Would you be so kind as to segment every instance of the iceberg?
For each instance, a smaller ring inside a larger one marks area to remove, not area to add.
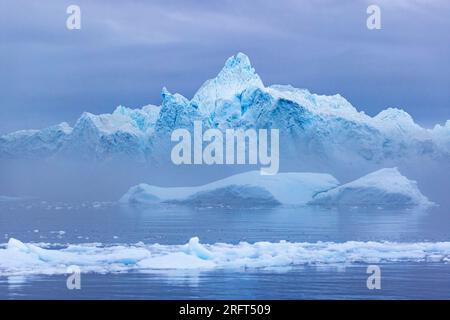
[[[252,128],[279,129],[282,143],[280,150],[284,156],[296,162],[301,158],[302,162],[331,164],[348,163],[362,163],[381,164],[386,161],[424,157],[448,160],[450,156],[450,120],[444,125],[436,125],[432,130],[418,126],[407,112],[397,108],[388,108],[372,118],[359,110],[339,94],[327,96],[312,93],[305,89],[298,89],[288,85],[265,85],[252,66],[248,57],[241,52],[227,60],[223,68],[216,77],[205,82],[191,100],[177,93],[173,94],[164,88],[161,93],[162,101],[161,106],[149,105],[134,110],[120,105],[112,114],[96,115],[84,112],[72,128],[66,123],[40,130],[24,130],[0,136],[0,158],[40,157],[45,159],[57,156],[66,156],[103,161],[123,157],[146,163],[169,161],[170,132],[178,128],[192,129],[192,122],[201,121],[205,129]]]
[[[250,87],[255,88],[264,88],[263,82],[256,73],[254,68],[251,65],[249,58],[244,53],[238,53],[237,55],[229,58],[226,62],[224,67],[219,73],[216,78],[206,81],[196,93],[191,102],[199,108],[199,112],[208,117],[219,109],[217,102],[219,101],[232,100],[238,95]]]
[[[379,206],[400,207],[423,206],[428,206],[433,204],[419,190],[415,181],[410,180],[401,174],[397,168],[385,168],[369,174],[358,179],[329,190],[316,194],[310,204],[319,205],[344,206]]]
[[[303,205],[312,199],[315,194],[326,191],[339,185],[339,181],[329,174],[315,173],[279,173],[273,176],[261,175],[258,170],[237,174],[205,185],[192,187],[179,187],[167,188],[144,184],[131,187],[119,201],[123,203],[140,203],[144,204],[155,203],[178,203],[199,206],[273,206],[280,204],[289,205]]]
[[[117,245],[89,244],[74,244],[60,245],[24,243],[11,237],[7,244],[0,245],[0,276],[23,276],[41,274],[51,275],[68,273],[68,267],[75,265],[79,267],[82,273],[92,273],[155,272],[155,270],[184,269],[206,270],[219,269],[241,269],[254,268],[289,267],[307,265],[343,265],[363,263],[421,262],[450,263],[450,242],[415,242],[411,243],[362,241],[332,242],[318,242],[314,243],[281,241],[277,242],[258,242],[254,243],[242,242],[235,244],[224,243],[202,244],[197,237],[193,237],[186,244],[176,245],[146,244],[142,243]]]
[[[63,144],[66,137],[70,136],[72,129],[65,121],[63,123],[40,130],[21,130],[4,135],[0,137],[0,158],[9,156],[22,157],[30,156],[31,155],[35,157],[40,156],[46,157],[51,155],[58,151]]]

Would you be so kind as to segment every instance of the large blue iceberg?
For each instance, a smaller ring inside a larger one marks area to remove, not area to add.
[[[307,90],[294,88],[288,85],[265,86],[245,54],[240,53],[228,59],[217,77],[204,83],[191,100],[179,94],[173,94],[163,88],[161,106],[149,105],[136,109],[119,106],[110,114],[95,115],[85,111],[72,127],[65,123],[40,130],[24,130],[0,136],[0,158],[30,157],[48,158],[66,156],[103,161],[123,157],[141,162],[169,161],[170,133],[176,128],[191,129],[194,120],[202,121],[204,129],[217,128],[223,130],[227,128],[280,128],[280,149],[283,156],[304,161],[330,163],[357,162],[381,163],[385,161],[418,157],[449,160],[450,154],[450,120],[429,130],[416,124],[409,114],[398,108],[389,108],[372,117],[358,110],[340,95],[325,96],[311,93]]]

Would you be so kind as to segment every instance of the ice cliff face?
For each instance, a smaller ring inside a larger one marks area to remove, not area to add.
[[[393,108],[387,109],[372,117],[360,112],[340,95],[328,96],[314,94],[306,90],[281,85],[265,86],[255,71],[246,55],[240,53],[228,59],[216,78],[206,81],[191,100],[163,89],[161,106],[147,105],[141,109],[131,109],[120,106],[111,114],[95,115],[84,112],[72,128],[66,123],[40,130],[25,130],[11,133],[0,137],[0,158],[17,157],[38,157],[45,158],[68,155],[83,158],[103,160],[123,157],[146,162],[161,158],[165,161],[170,161],[167,150],[171,147],[170,134],[176,128],[192,128],[193,120],[202,120],[204,129],[213,128],[223,129],[230,128],[280,128],[280,150],[282,155],[295,159],[308,159],[312,161],[381,163],[386,160],[394,160],[415,157],[450,158],[450,120],[443,126],[437,125],[432,129],[421,128],[404,110]]]

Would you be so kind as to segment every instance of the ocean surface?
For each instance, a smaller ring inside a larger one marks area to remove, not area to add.
[[[37,199],[31,199],[24,201],[0,201],[0,299],[311,299],[450,299],[450,212],[443,207],[435,207],[428,209],[388,210],[381,208],[349,208],[291,207],[239,209],[225,208],[192,208],[174,205],[158,206],[127,206],[112,202],[48,202]],[[77,265],[77,259],[81,259],[80,289],[69,290],[66,283],[69,275],[64,271],[68,265]],[[367,266],[376,264],[381,269],[381,290],[367,289]]]

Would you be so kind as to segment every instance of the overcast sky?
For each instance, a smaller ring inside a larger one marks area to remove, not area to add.
[[[38,128],[65,121],[72,124],[83,111],[98,113],[111,112],[118,104],[136,108],[149,103],[161,104],[160,94],[162,86],[190,98],[204,81],[215,76],[227,58],[240,51],[248,55],[265,84],[289,84],[321,94],[341,94],[360,110],[372,115],[389,106],[402,107],[421,124],[427,126],[450,119],[450,0],[384,0],[380,1],[330,0],[279,0],[275,1],[249,0],[105,1],[85,1],[43,0],[39,1],[1,0],[0,8],[0,133],[27,128]],[[382,30],[368,30],[366,26],[366,7],[373,2],[381,7]],[[66,25],[66,7],[74,3],[81,7],[81,30],[67,30]]]

